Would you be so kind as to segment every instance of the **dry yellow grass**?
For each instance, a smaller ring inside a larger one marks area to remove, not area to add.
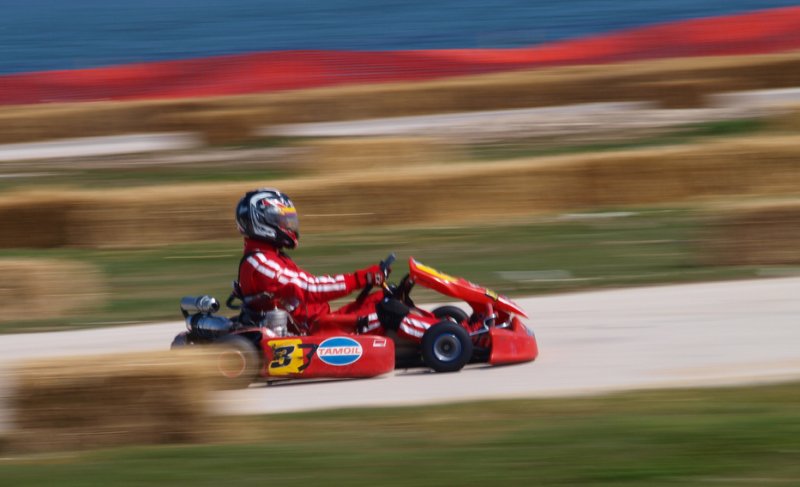
[[[0,259],[0,302],[4,303],[0,318],[0,322],[9,322],[22,319],[49,319],[69,316],[95,308],[103,304],[105,298],[104,293],[103,276],[89,264],[81,262],[47,259]]]
[[[770,55],[672,59],[605,65],[552,68],[412,83],[388,83],[291,91],[275,93],[198,99],[134,102],[107,102],[6,107],[0,108],[0,143],[72,137],[155,131],[194,130],[204,133],[212,142],[226,142],[249,137],[255,127],[275,123],[326,121],[478,110],[543,106],[602,101],[652,100],[669,107],[702,106],[706,94],[740,90],[800,86],[800,52]]]
[[[108,356],[52,358],[26,363],[17,368],[10,402],[14,420],[13,429],[8,439],[11,448],[17,451],[33,452],[80,449],[124,445],[207,441],[220,432],[213,429],[212,413],[207,402],[214,383],[208,357],[203,352],[113,354]]]
[[[735,205],[715,210],[709,218],[706,235],[702,242],[704,253],[708,262],[718,265],[800,265],[800,200],[794,199],[786,201],[770,201]]]
[[[369,170],[280,181],[280,188],[291,195],[301,212],[303,231],[334,230],[392,224],[423,224],[471,220],[481,218],[612,206],[683,202],[695,199],[749,195],[797,195],[800,184],[800,136],[751,137],[732,142],[727,140],[675,147],[527,159],[487,163],[456,163]],[[53,206],[64,209],[48,216],[61,238],[50,241],[28,236],[37,225],[7,225],[3,243],[7,246],[46,244],[88,247],[132,247],[237,236],[233,221],[233,209],[241,194],[254,187],[275,184],[267,180],[247,183],[202,184],[123,189],[111,192],[99,190],[51,192],[46,200],[18,194],[0,198],[0,215],[41,215]]]

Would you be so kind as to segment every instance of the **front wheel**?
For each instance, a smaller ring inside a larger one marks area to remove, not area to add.
[[[430,327],[422,337],[421,350],[424,364],[437,372],[453,372],[461,370],[470,360],[473,350],[473,345],[469,335],[463,327],[448,320],[440,322]]]

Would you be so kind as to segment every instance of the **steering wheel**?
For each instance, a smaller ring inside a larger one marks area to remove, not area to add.
[[[379,266],[384,278],[384,284],[387,278],[391,271],[391,266],[396,259],[396,253],[390,253],[386,258],[379,263]],[[358,296],[357,295],[356,301],[363,301],[373,288],[373,284],[367,284],[362,290]]]
[[[391,271],[391,265],[395,262],[396,258],[396,253],[390,253],[384,260],[380,262],[379,266],[384,276],[384,283],[386,278],[387,278]]]

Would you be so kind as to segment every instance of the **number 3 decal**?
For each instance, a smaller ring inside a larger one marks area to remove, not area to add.
[[[290,365],[292,360],[292,354],[295,350],[295,346],[293,345],[279,347],[275,348],[273,344],[273,359],[270,364],[270,368],[279,368],[286,367]]]
[[[282,375],[297,374],[302,373],[309,365],[318,345],[310,344],[303,344],[300,339],[289,339],[285,340],[276,340],[269,343],[272,350],[272,359],[269,365],[269,374],[277,376]],[[309,351],[304,354],[307,349]]]

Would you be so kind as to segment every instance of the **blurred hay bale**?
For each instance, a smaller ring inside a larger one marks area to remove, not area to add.
[[[11,448],[16,451],[35,452],[79,449],[138,444],[182,443],[208,441],[221,432],[214,430],[208,399],[213,386],[209,360],[202,352],[183,351],[49,359],[26,363],[18,368],[14,377],[14,387],[10,402],[12,408],[13,428],[8,439]]]
[[[734,195],[795,194],[800,184],[800,140],[796,137],[754,137],[740,139],[734,142],[727,140],[677,147],[629,151],[617,154],[599,154],[585,157],[585,169],[586,205],[593,206],[616,204],[645,204]]]
[[[0,317],[0,323],[25,319],[50,319],[73,315],[101,306],[105,300],[103,278],[100,272],[89,264],[83,262],[48,259],[0,259],[0,299],[5,305]]]
[[[577,177],[574,169],[558,167],[558,163],[534,161],[515,161],[502,163],[482,164],[467,163],[398,168],[392,171],[343,174],[339,176],[292,187],[281,184],[292,197],[301,212],[302,222],[318,230],[339,230],[345,228],[400,224],[422,225],[469,220],[486,216],[499,221],[510,215],[528,214],[575,206]]]
[[[152,123],[162,129],[169,130],[191,131],[200,133],[208,144],[222,144],[240,142],[252,137],[256,128],[267,121],[270,113],[268,109],[230,107],[232,108],[223,108],[200,110],[169,111],[153,118]]]
[[[688,77],[678,77],[674,79],[664,79],[656,80],[648,79],[644,81],[626,80],[624,87],[627,91],[645,96],[650,100],[658,100],[664,108],[700,107],[704,105],[706,95],[717,92],[718,88],[729,83],[727,78],[706,78],[690,76]]]
[[[303,231],[335,230],[393,224],[431,224],[488,217],[498,220],[507,216],[624,205],[660,204],[741,195],[796,195],[800,184],[800,136],[762,136],[681,146],[500,161],[405,165],[397,163],[388,168],[366,169],[355,163],[350,171],[330,171],[307,177],[277,181],[161,186],[109,191],[93,190],[60,193],[64,203],[17,194],[30,208],[10,197],[0,200],[0,214],[28,213],[45,214],[50,207],[65,209],[54,212],[53,228],[63,229],[61,238],[43,241],[44,245],[56,242],[83,247],[132,247],[236,237],[233,210],[243,192],[261,186],[277,186],[291,196],[301,213]],[[1,243],[17,246],[17,242],[37,243],[24,233],[37,226],[17,228],[10,224]]]
[[[78,199],[71,194],[57,191],[35,191],[27,193],[7,195],[0,197],[0,219],[3,223],[3,229],[0,233],[0,248],[36,248],[61,247],[69,244],[69,220],[70,212],[79,204]]]
[[[718,210],[709,218],[701,246],[706,260],[713,265],[767,265],[800,264],[800,199],[787,201],[750,203],[732,206]]]
[[[793,132],[800,132],[800,106],[794,106],[790,107],[786,107],[785,112],[770,118],[770,126],[778,130],[783,130]]]
[[[233,218],[233,209],[241,194],[237,193],[222,194],[211,186],[188,191],[183,187],[170,186],[138,188],[134,190],[116,191],[110,194],[102,192],[87,192],[86,204],[75,207],[70,214],[68,241],[71,246],[100,248],[107,247],[136,247],[215,239],[236,236],[237,232]]]
[[[0,143],[24,142],[53,139],[123,134],[143,132],[154,130],[151,119],[161,111],[156,103],[88,102],[84,103],[50,104],[4,107],[0,108],[0,124],[5,128],[0,133]]]
[[[340,138],[316,140],[304,144],[309,147],[307,167],[318,172],[332,172],[365,171],[375,169],[383,169],[390,170],[402,167],[437,163],[455,159],[453,149],[449,149],[439,141],[424,137],[364,137],[362,138]]]

